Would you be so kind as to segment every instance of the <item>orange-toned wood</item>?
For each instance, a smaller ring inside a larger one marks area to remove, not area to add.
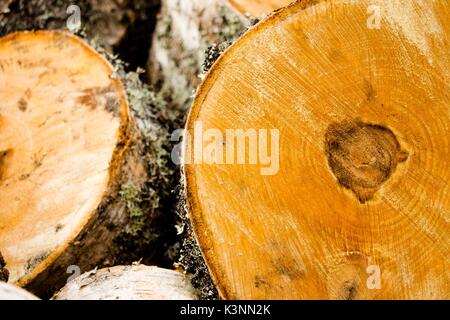
[[[186,190],[190,215],[206,261],[222,296],[233,299],[449,299],[449,283],[450,138],[449,134],[450,68],[450,3],[446,1],[301,1],[273,15],[250,30],[217,61],[198,90],[186,127],[193,136],[195,124],[201,122],[204,131],[214,128],[224,135],[227,129],[278,129],[280,136],[279,171],[274,175],[262,175],[260,165],[198,163],[185,165]],[[195,139],[186,139],[185,157],[194,152]],[[224,152],[231,141],[220,141]]]
[[[255,17],[262,17],[270,13],[275,10],[279,9],[290,4],[296,0],[227,0],[231,5],[243,15],[249,14]]]
[[[44,280],[45,287],[50,290],[56,281],[65,281],[67,267],[74,263],[82,268],[88,263],[95,264],[102,260],[111,246],[111,236],[107,229],[107,223],[119,225],[123,218],[123,214],[109,212],[101,218],[106,226],[96,224],[100,204],[110,193],[130,139],[129,111],[124,89],[120,81],[113,78],[113,67],[80,39],[67,33],[39,31],[15,33],[0,39],[0,197],[0,247],[10,274],[9,281],[22,286],[29,284],[39,276]],[[91,250],[83,250],[86,243]]]

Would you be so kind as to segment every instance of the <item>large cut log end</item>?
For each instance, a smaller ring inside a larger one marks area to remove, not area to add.
[[[124,221],[123,210],[109,210],[113,193],[117,191],[118,177],[123,173],[125,161],[128,179],[138,176],[144,179],[140,163],[144,160],[132,159],[127,149],[134,134],[124,88],[114,75],[114,69],[106,60],[77,37],[61,32],[40,31],[15,33],[0,39],[0,83],[8,83],[8,90],[0,90],[0,133],[0,198],[5,200],[0,208],[0,247],[9,269],[11,281],[21,286],[30,285],[37,291],[40,286],[32,282],[38,277],[50,288],[56,282],[64,281],[66,270],[73,263],[83,268],[101,262],[109,255],[112,239]]]
[[[189,213],[208,266],[222,296],[233,299],[447,299],[449,284],[448,214],[450,207],[450,170],[449,102],[450,62],[449,58],[450,6],[449,1],[378,1],[355,1],[300,1],[278,12],[251,29],[226,51],[212,68],[198,91],[189,116],[184,150],[186,191]]]

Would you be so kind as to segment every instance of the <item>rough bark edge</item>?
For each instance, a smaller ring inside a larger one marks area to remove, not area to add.
[[[213,281],[207,266],[198,242],[193,230],[191,222],[189,217],[184,185],[184,178],[183,169],[181,169],[180,182],[177,188],[178,200],[177,212],[180,219],[177,227],[182,238],[181,248],[179,254],[177,266],[181,267],[184,271],[193,274],[191,282],[193,286],[197,291],[200,298],[204,300],[216,300],[221,299]]]
[[[170,160],[168,153],[164,148],[168,137],[168,132],[162,124],[163,112],[165,105],[149,88],[142,84],[137,73],[126,74],[123,70],[123,63],[111,56],[107,55],[105,51],[98,48],[97,52],[106,55],[116,69],[115,76],[121,79],[127,92],[126,96],[130,102],[130,112],[133,116],[130,123],[122,123],[121,132],[123,133],[115,149],[113,159],[110,165],[110,182],[103,201],[79,234],[58,257],[29,283],[26,279],[18,281],[40,296],[48,297],[54,290],[63,285],[69,274],[66,273],[68,267],[74,265],[89,270],[98,265],[110,265],[124,262],[128,263],[141,258],[153,261],[160,251],[167,249],[167,230],[158,225],[163,216],[163,207],[168,196],[169,178],[172,173],[167,167],[166,162]],[[51,252],[43,252],[28,261],[28,268],[33,268],[47,258]],[[140,169],[140,174],[128,174]]]
[[[181,165],[179,173],[179,182],[175,188],[178,199],[177,202],[177,212],[179,219],[177,227],[182,239],[177,265],[187,272],[193,274],[192,283],[201,299],[208,300],[217,300],[221,299],[219,293],[213,280],[204,258],[190,220],[188,213],[188,208],[184,176],[184,169]],[[231,40],[227,38],[223,39],[222,42],[212,44],[205,50],[205,58],[202,64],[199,75],[199,79],[203,79],[214,64],[227,49],[244,34],[261,20],[253,17],[248,17],[249,21],[249,25],[232,36]]]
[[[255,19],[250,27],[235,40],[226,44],[222,44],[223,48],[216,54],[211,54],[211,60],[204,63],[206,67],[203,76],[202,74],[203,81],[198,87],[189,112],[189,117],[193,117],[198,111],[199,105],[196,109],[196,100],[201,95],[209,91],[204,86],[208,86],[209,78],[215,73],[216,67],[225,56],[230,53],[238,42],[250,37],[271,22],[277,18],[281,18],[293,10],[304,10],[317,4],[325,0],[296,0],[287,6],[273,11],[261,20]],[[208,284],[213,284],[214,288],[218,295],[212,298],[234,299],[230,295],[226,287],[217,285],[217,270],[213,270],[210,263],[207,262],[207,258],[199,243],[198,236],[193,225],[193,217],[189,217],[192,204],[198,202],[196,195],[191,195],[187,187],[186,180],[187,172],[187,168],[182,168],[182,186],[183,191],[181,194],[183,206],[183,210],[179,212],[180,217],[189,223],[189,236],[195,243],[200,253],[200,257],[190,254],[189,259],[193,260],[192,264],[196,264],[205,266],[206,270],[205,280],[203,281],[205,288],[210,288]],[[188,130],[189,118],[186,124],[186,130]]]
[[[216,300],[220,299],[219,293],[208,269],[197,239],[193,229],[191,221],[188,214],[188,208],[186,192],[186,187],[184,177],[184,168],[181,166],[180,171],[179,183],[176,187],[176,191],[178,198],[177,213],[180,219],[177,226],[182,238],[182,242],[177,265],[186,271],[193,274],[192,283],[197,290],[200,297],[205,300]],[[244,34],[261,20],[253,17],[248,17],[250,22],[248,26],[233,36],[231,40],[225,39],[219,43],[214,43],[209,46],[205,53],[205,59],[202,64],[201,71],[198,78],[203,79],[214,64],[227,49]]]
[[[70,15],[66,11],[70,5],[76,5],[80,8],[81,18],[81,28],[80,32],[84,31],[90,38],[95,39],[111,52],[114,46],[120,46],[128,28],[132,28],[142,20],[148,19],[147,15],[149,11],[157,8],[159,4],[159,0],[83,0],[76,1],[66,0],[1,0],[5,3],[0,4],[0,36],[16,31],[33,30],[57,30],[66,28],[66,21]]]
[[[169,264],[161,260],[167,259],[172,245],[171,236],[173,232],[171,223],[162,222],[172,217],[167,209],[169,204],[171,179],[173,172],[169,163],[170,155],[167,150],[169,138],[167,129],[164,124],[165,102],[140,81],[138,73],[125,73],[121,61],[113,59],[112,63],[117,67],[117,76],[121,79],[126,91],[133,120],[129,146],[118,167],[119,171],[114,182],[110,187],[108,194],[89,223],[74,241],[72,246],[61,255],[46,272],[35,279],[36,286],[27,286],[33,291],[46,297],[62,286],[69,275],[62,266],[79,265],[83,271],[120,264],[127,264],[137,260],[142,260],[147,263]],[[47,275],[59,280],[54,287],[42,289],[48,282]],[[139,166],[143,166],[145,176],[130,173]],[[105,246],[101,240],[106,234],[113,235],[113,239],[108,239],[109,245]]]
[[[218,9],[217,15],[211,18],[211,21],[206,22],[202,20],[198,27],[202,37],[199,44],[199,50],[186,49],[185,40],[181,38],[173,29],[172,24],[172,18],[167,11],[164,4],[161,9],[152,42],[153,44],[147,66],[150,83],[158,89],[170,103],[174,111],[177,115],[176,118],[179,126],[184,125],[187,112],[192,102],[193,95],[197,87],[201,83],[202,66],[209,47],[214,46],[225,41],[233,41],[242,34],[246,30],[251,18],[241,16],[231,8],[228,4],[218,1],[217,7]],[[163,51],[167,54],[169,61],[174,65],[169,68],[170,76],[167,74],[168,70],[164,70],[156,57],[156,51]]]
[[[181,82],[180,87],[173,87],[166,81],[157,65],[149,63],[148,67],[150,75],[154,74],[152,83],[157,87],[160,94],[168,103],[171,116],[172,130],[181,128],[186,121],[187,111],[192,103],[193,93],[202,79],[204,74],[225,49],[245,32],[247,28],[258,21],[254,18],[240,16],[227,5],[222,4],[218,15],[213,22],[217,29],[212,37],[215,41],[207,41],[203,39],[204,52],[191,51],[180,56],[174,45],[170,45],[172,40],[171,17],[162,10],[159,16],[153,43],[157,43],[170,51],[171,57],[176,61],[181,74],[189,79]],[[197,290],[201,299],[219,299],[218,293],[210,276],[191,226],[187,213],[184,192],[184,184],[180,168],[172,166],[175,171],[172,182],[176,206],[174,210],[179,218],[175,226],[178,233],[177,238],[178,242],[173,250],[178,256],[178,261],[175,266],[193,274],[192,283]],[[205,59],[198,60],[197,55],[203,54]],[[154,54],[153,49],[150,55]]]
[[[7,282],[9,277],[9,273],[7,269],[6,268],[6,263],[0,251],[0,281]]]

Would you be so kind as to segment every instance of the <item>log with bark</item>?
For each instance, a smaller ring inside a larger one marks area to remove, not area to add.
[[[192,101],[193,93],[201,81],[202,77],[226,48],[262,16],[288,3],[284,0],[278,0],[270,2],[263,2],[245,1],[235,2],[223,0],[163,0],[162,5],[153,39],[148,65],[148,72],[150,83],[155,87],[159,89],[169,102],[174,129],[184,126],[187,111]],[[214,285],[211,281],[196,241],[192,234],[189,222],[184,213],[184,199],[181,199],[178,210],[181,220],[180,224],[184,230],[182,234],[183,244],[179,260],[180,266],[194,273],[193,283],[200,291],[201,298],[216,298],[217,294]],[[254,12],[259,10],[261,16],[253,17],[245,11]],[[178,181],[176,188],[180,188],[183,182]]]
[[[160,268],[141,265],[134,265],[132,266],[117,266],[88,272],[68,282],[58,293],[53,296],[52,300],[195,300],[196,296],[195,291],[191,285],[188,277],[180,272]]]
[[[201,81],[201,74],[207,71],[221,53],[250,26],[258,19],[292,2],[291,0],[253,1],[243,0],[237,1],[229,0],[162,0],[162,5],[153,39],[148,65],[148,71],[150,83],[168,93],[174,107],[179,109],[180,123],[185,120],[186,109],[190,106],[192,95]]]
[[[184,122],[186,110],[190,106],[192,93],[201,81],[199,76],[202,72],[202,66],[208,55],[206,51],[211,46],[215,46],[216,50],[221,50],[216,47],[221,43],[234,40],[239,34],[245,30],[248,24],[248,19],[234,10],[223,0],[163,0],[154,35],[148,65],[149,80],[151,84],[167,92],[175,108],[179,109],[180,122]]]
[[[446,1],[343,1],[301,1],[280,11],[252,28],[219,58],[198,90],[186,126],[191,139],[185,139],[185,176],[188,211],[205,259],[222,297],[229,299],[448,299],[449,278],[448,213],[450,206],[450,139],[448,134],[450,90],[449,60],[450,4]]]
[[[0,247],[9,269],[11,282],[25,286],[38,295],[47,296],[62,286],[70,275],[66,270],[75,264],[82,271],[90,270],[99,265],[108,265],[140,258],[144,251],[151,256],[152,250],[165,250],[161,247],[155,248],[154,242],[165,227],[153,232],[152,224],[161,221],[161,203],[165,193],[169,193],[167,180],[170,173],[165,163],[171,161],[163,146],[167,133],[156,119],[159,115],[152,104],[157,97],[139,82],[136,75],[123,76],[109,62],[80,39],[67,33],[52,31],[14,33],[0,39],[0,122],[0,198],[4,201],[0,209]],[[123,77],[127,92],[119,77]]]
[[[226,47],[241,33],[247,29],[248,19],[234,11],[221,0],[163,0],[162,5],[152,43],[147,69],[151,85],[158,89],[169,103],[172,124],[174,130],[183,127],[186,119],[187,111],[192,101],[193,92],[201,81],[200,74],[206,70]],[[218,298],[216,288],[212,282],[195,239],[192,235],[190,224],[184,213],[184,198],[179,196],[177,211],[181,218],[176,227],[180,230],[181,249],[177,257],[179,266],[189,272],[194,273],[193,282],[194,287],[199,290],[200,297],[206,299]],[[175,175],[174,187],[178,196],[182,188],[179,176]]]

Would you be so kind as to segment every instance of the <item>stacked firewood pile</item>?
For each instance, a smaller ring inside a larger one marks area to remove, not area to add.
[[[450,135],[450,89],[450,5],[449,1],[389,0],[370,1],[318,0],[198,0],[127,1],[80,0],[76,5],[64,0],[8,0],[0,3],[0,286],[0,299],[345,299],[448,299],[448,214],[450,207]]]

